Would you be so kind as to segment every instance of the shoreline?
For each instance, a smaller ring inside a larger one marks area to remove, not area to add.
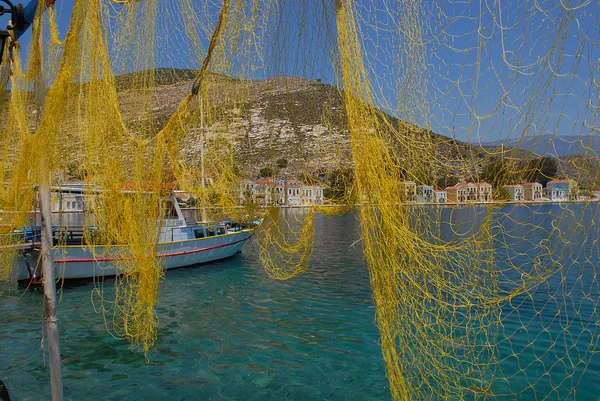
[[[578,200],[552,201],[548,200],[538,201],[502,201],[480,202],[464,202],[458,203],[454,202],[438,203],[413,203],[397,204],[397,206],[405,206],[409,207],[422,206],[437,206],[441,207],[460,206],[488,206],[519,205],[523,206],[540,205],[582,204],[595,203],[600,203],[600,198],[592,198],[594,199]],[[305,209],[313,207],[334,208],[342,208],[348,206],[344,204],[328,204],[324,205],[306,205],[290,206],[286,205],[266,206],[261,205],[256,207],[263,209],[267,209],[271,207],[275,207],[283,209]],[[201,208],[195,207],[182,207],[182,210],[198,210]],[[237,205],[235,209],[243,209],[244,206]],[[355,208],[360,204],[354,204]]]

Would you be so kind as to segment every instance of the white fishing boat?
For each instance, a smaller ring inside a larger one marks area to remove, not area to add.
[[[160,239],[157,245],[156,254],[160,264],[165,269],[170,269],[206,263],[228,258],[240,252],[245,244],[254,233],[254,225],[243,225],[233,222],[224,222],[217,224],[206,224],[200,223],[188,224],[176,199],[172,197],[165,200],[165,217],[161,225]],[[55,245],[52,249],[55,276],[57,280],[66,279],[86,279],[119,275],[117,264],[130,253],[122,248],[129,245],[93,246],[84,244],[83,227],[55,231]],[[41,249],[34,246],[23,254],[19,261],[18,281],[22,285],[40,281],[41,263]]]

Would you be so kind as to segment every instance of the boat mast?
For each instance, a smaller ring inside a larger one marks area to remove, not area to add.
[[[206,193],[205,195],[206,186],[205,179],[206,181],[204,161],[205,157],[205,139],[204,124],[203,105],[203,101],[201,97],[199,97],[200,117],[200,127],[191,129],[192,132],[196,131],[200,131],[200,141],[201,175],[202,200],[202,204],[201,217],[203,223],[207,222],[206,201]]]
[[[203,105],[203,101],[200,97],[200,112],[201,116],[200,121],[201,143],[201,185],[202,191],[205,195],[206,184],[205,179],[206,181],[205,172],[204,160],[205,154],[205,139],[204,126]],[[207,223],[206,206],[206,196],[204,195],[204,200],[202,206],[202,221]]]

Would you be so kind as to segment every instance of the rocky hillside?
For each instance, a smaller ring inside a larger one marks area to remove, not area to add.
[[[244,81],[213,74],[209,78],[209,94],[216,109],[211,112],[219,117],[220,123],[208,123],[207,134],[209,138],[218,134],[226,136],[235,149],[238,162],[243,168],[244,174],[250,178],[257,177],[262,168],[269,167],[278,175],[299,177],[304,173],[312,174],[317,171],[351,168],[352,164],[346,112],[339,89],[330,85],[295,77],[276,77],[260,81]],[[392,127],[402,135],[412,135],[415,143],[424,149],[402,149],[400,144],[397,153],[404,156],[406,164],[417,158],[416,153],[425,151],[432,155],[432,164],[427,168],[434,181],[441,176],[453,176],[457,179],[467,179],[478,174],[481,169],[486,152],[471,145],[425,131],[390,117]],[[153,113],[157,126],[163,125],[179,103],[191,90],[194,75],[185,70],[168,71],[158,70],[154,75],[158,87],[155,95]],[[138,101],[138,91],[134,89],[125,89],[132,76],[118,77],[120,104],[131,127],[144,123],[146,113],[135,113],[134,103]],[[186,145],[187,153],[191,155],[198,153],[200,148],[196,139],[192,138]],[[277,167],[277,159],[284,159],[288,162],[284,170]]]

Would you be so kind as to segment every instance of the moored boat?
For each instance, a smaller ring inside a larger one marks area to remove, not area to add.
[[[224,222],[217,224],[187,223],[176,199],[172,197],[166,200],[168,212],[161,225],[160,239],[157,245],[156,255],[163,269],[170,269],[206,263],[228,258],[240,252],[247,241],[254,234],[254,225],[244,225],[233,222]],[[129,245],[86,245],[82,227],[54,231],[55,245],[52,249],[56,279],[88,279],[100,277],[114,276],[118,274],[117,262],[124,259],[130,253],[124,248]],[[18,281],[20,285],[27,285],[33,281],[39,283],[41,268],[41,249],[34,246],[23,254],[19,261]]]

